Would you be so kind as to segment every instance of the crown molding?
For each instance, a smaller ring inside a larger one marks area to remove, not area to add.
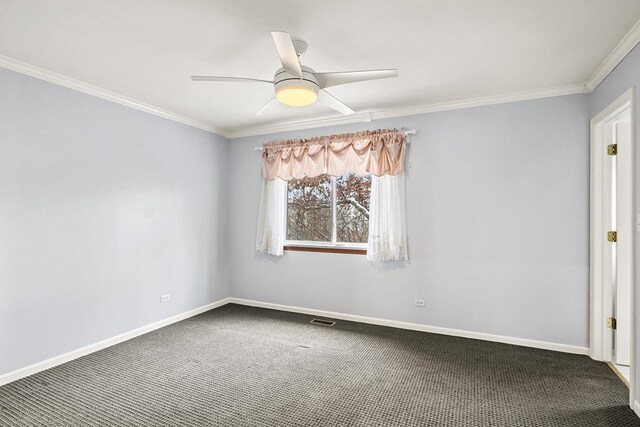
[[[515,92],[504,94],[473,98],[463,100],[429,104],[414,107],[400,108],[376,112],[371,113],[372,119],[382,119],[423,114],[476,107],[493,105],[514,102],[531,100],[584,93],[584,84],[575,84],[525,91]]]
[[[640,41],[640,19],[627,33],[610,54],[605,59],[594,72],[585,84],[585,93],[591,93],[631,51]]]
[[[142,102],[83,82],[78,80],[61,75],[17,60],[6,56],[0,55],[0,67],[68,88],[148,113],[212,133],[223,136],[225,136],[225,132],[221,129],[216,127]]]
[[[0,54],[0,67],[43,80],[123,105],[231,139],[347,124],[369,122],[373,120],[416,115],[513,102],[584,93],[591,93],[640,41],[640,21],[638,21],[599,66],[585,83],[576,84],[462,100],[388,109],[354,114],[348,116],[330,117],[298,121],[287,121],[274,124],[241,127],[229,129],[221,128],[183,116],[171,112],[136,100],[8,57]]]
[[[417,106],[374,111],[366,113],[353,114],[348,116],[331,117],[301,121],[293,121],[269,125],[251,126],[227,130],[225,137],[231,139],[284,132],[345,124],[369,122],[375,120],[416,115],[491,105],[521,101],[584,93],[584,84],[575,84],[536,90],[519,92],[483,97],[473,98],[457,101],[429,104]]]
[[[347,116],[336,116],[300,121],[290,121],[273,124],[243,127],[232,129],[224,129],[183,116],[171,112],[95,86],[28,64],[6,56],[0,55],[0,67],[7,69],[110,101],[209,132],[231,139],[299,130],[341,125],[346,124],[370,122],[374,120],[415,115],[520,101],[583,93],[585,88],[585,84],[578,84],[535,90],[446,102],[352,114]]]

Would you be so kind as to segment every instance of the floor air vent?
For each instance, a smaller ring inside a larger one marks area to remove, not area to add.
[[[316,324],[327,326],[332,326],[336,323],[333,321],[324,320],[318,319],[313,319],[311,322],[311,323]]]

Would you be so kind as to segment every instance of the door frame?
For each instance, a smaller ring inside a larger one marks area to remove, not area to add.
[[[610,361],[612,356],[612,332],[607,329],[607,319],[612,316],[610,300],[614,290],[602,279],[605,272],[605,254],[602,249],[606,241],[606,216],[602,207],[603,198],[607,190],[603,184],[602,176],[606,169],[606,140],[603,130],[604,124],[626,108],[630,108],[631,120],[629,156],[617,160],[629,162],[628,167],[631,183],[630,187],[631,195],[630,212],[631,223],[631,252],[630,275],[632,279],[631,288],[631,331],[630,392],[630,407],[634,407],[635,398],[636,358],[636,341],[635,337],[636,315],[636,278],[635,274],[636,244],[635,174],[635,94],[633,86],[625,92],[603,110],[591,119],[590,124],[590,262],[590,356],[596,360]]]

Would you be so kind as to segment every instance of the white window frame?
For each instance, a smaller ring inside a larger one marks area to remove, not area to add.
[[[332,219],[331,242],[310,241],[298,240],[292,240],[286,239],[284,244],[287,246],[315,248],[340,249],[367,249],[367,243],[345,242],[337,242],[337,190],[336,177],[331,175],[331,190],[332,212]],[[288,236],[288,184],[287,186],[287,196],[285,200],[286,205],[285,209],[287,220],[285,223],[285,236]]]

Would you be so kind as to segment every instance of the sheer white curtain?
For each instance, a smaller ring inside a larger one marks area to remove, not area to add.
[[[369,224],[369,232],[367,248],[367,259],[371,261],[391,261],[408,260],[405,209],[405,181],[404,172],[394,175],[372,176]]]
[[[278,256],[282,256],[284,251],[285,234],[286,226],[286,210],[287,182],[279,178],[268,180],[263,178],[262,191],[261,193],[256,244],[256,251]]]

